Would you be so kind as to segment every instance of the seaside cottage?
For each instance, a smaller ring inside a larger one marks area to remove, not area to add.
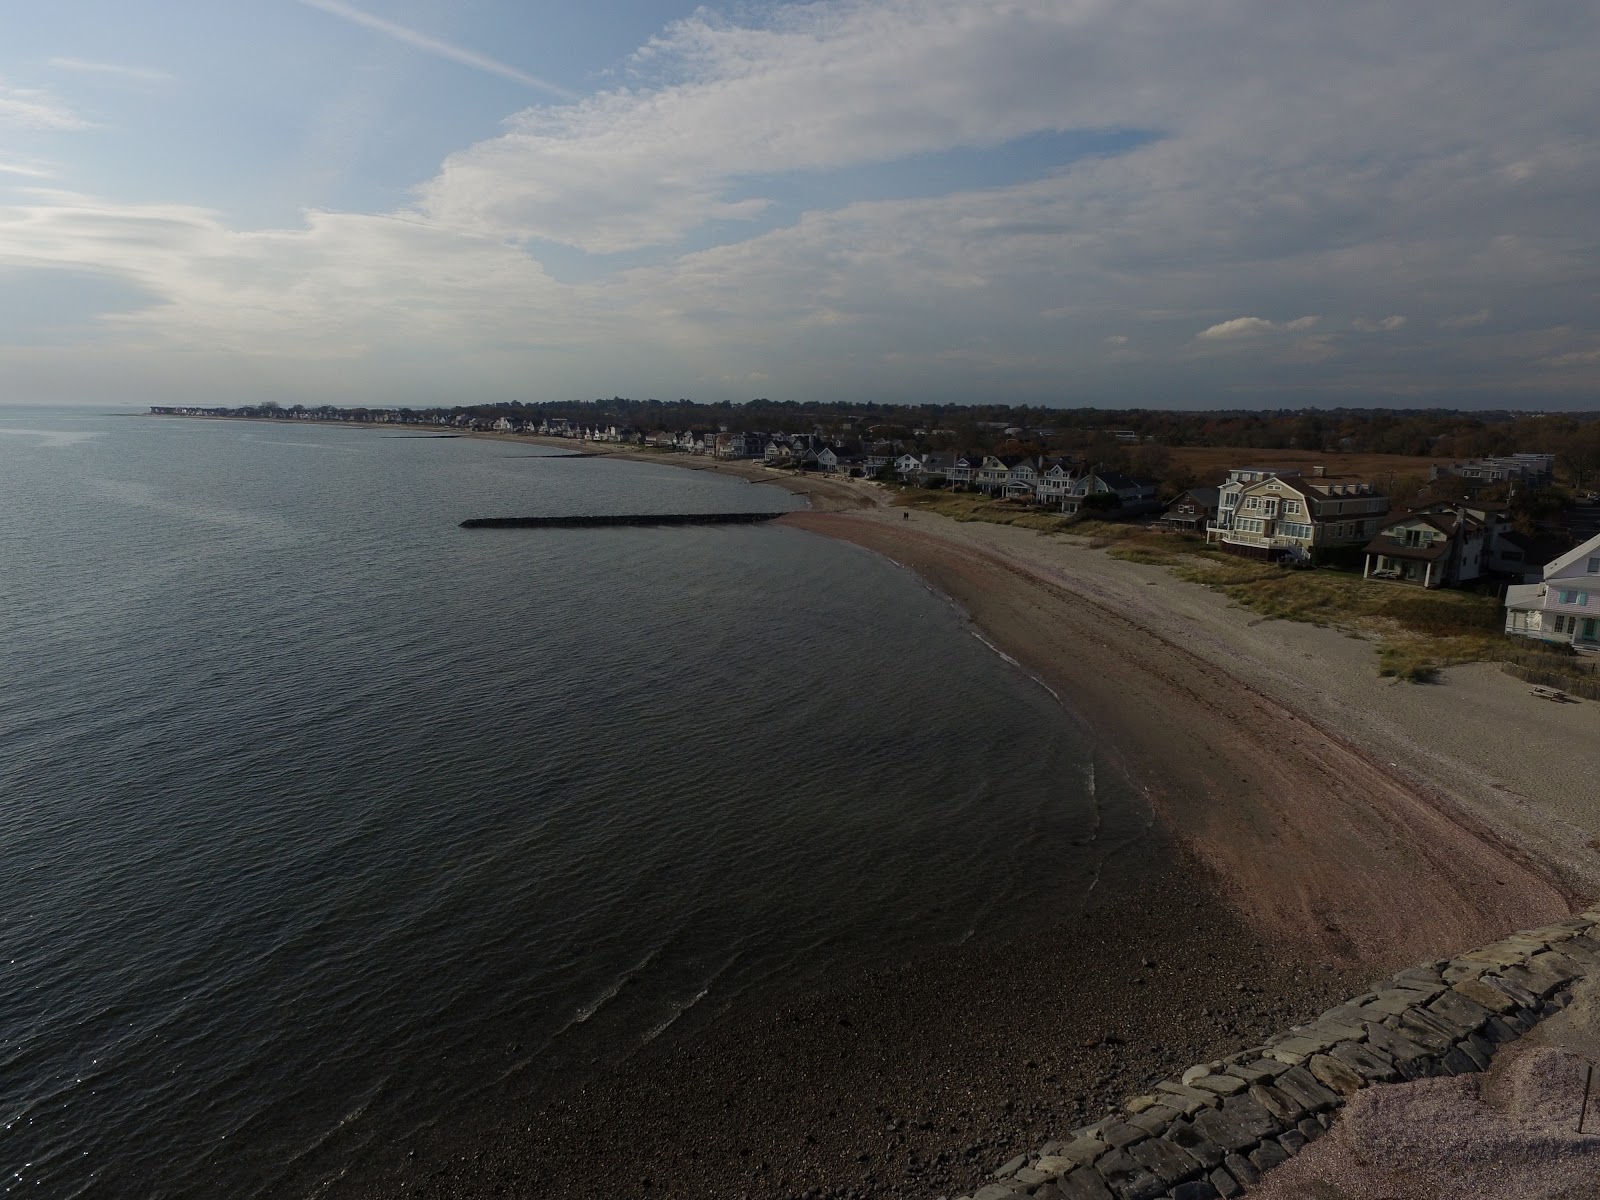
[[[1083,510],[1089,497],[1101,495],[1114,495],[1117,499],[1117,507],[1140,509],[1154,507],[1157,485],[1155,481],[1133,477],[1107,471],[1097,471],[1079,477],[1071,482],[1062,500],[1061,508],[1064,513],[1075,514]]]
[[[1010,477],[1011,469],[1022,460],[1020,456],[1003,456],[985,455],[977,472],[977,485],[991,496],[1005,488]]]
[[[1037,461],[1031,458],[1023,458],[1011,465],[1001,492],[1006,499],[1031,501],[1036,498],[1037,484],[1039,476]]]
[[[1505,633],[1543,641],[1569,644],[1581,652],[1600,653],[1600,534],[1545,565],[1541,582],[1532,584],[1512,585],[1507,588]]]
[[[951,485],[971,486],[975,483],[983,462],[983,456],[975,453],[963,453],[956,456],[946,474],[947,479]]]
[[[1208,522],[1214,521],[1217,517],[1220,492],[1218,487],[1197,487],[1184,492],[1170,503],[1157,523],[1172,531],[1203,535]]]
[[[1452,587],[1481,577],[1486,559],[1486,533],[1483,521],[1468,512],[1410,512],[1388,520],[1365,548],[1363,578],[1413,584],[1428,588]]]
[[[920,485],[926,487],[938,481],[947,481],[949,473],[955,462],[955,455],[947,452],[935,452],[921,455],[921,464],[916,478]]]
[[[1059,506],[1067,496],[1076,477],[1070,459],[1057,459],[1039,475],[1036,485],[1036,499],[1039,504],[1049,506]]]

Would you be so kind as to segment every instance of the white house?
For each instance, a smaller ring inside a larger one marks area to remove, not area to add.
[[[919,454],[906,451],[893,460],[893,466],[896,473],[904,480],[908,480],[920,473],[923,465],[923,457]]]
[[[1545,565],[1542,582],[1512,586],[1507,587],[1505,632],[1548,642],[1569,643],[1580,651],[1600,653],[1600,534]]]
[[[1036,486],[1036,500],[1042,505],[1060,505],[1068,495],[1075,477],[1073,468],[1067,461],[1057,461],[1039,475]]]
[[[947,481],[953,485],[970,485],[975,482],[984,459],[984,455],[973,453],[964,453],[956,456],[946,473]]]

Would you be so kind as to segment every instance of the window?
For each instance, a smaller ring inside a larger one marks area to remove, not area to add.
[[[1284,512],[1288,515],[1299,515],[1301,512],[1301,505],[1299,501],[1291,500],[1286,500],[1284,504]]]
[[[1600,557],[1590,557],[1587,561],[1586,571],[1590,574],[1600,574]]]
[[[1558,634],[1562,634],[1569,631],[1569,623],[1575,626],[1576,618],[1570,618],[1564,615],[1556,615],[1555,622],[1554,632]]]
[[[1559,596],[1560,603],[1581,606],[1587,606],[1588,600],[1588,593],[1584,591],[1566,590],[1560,590]]]

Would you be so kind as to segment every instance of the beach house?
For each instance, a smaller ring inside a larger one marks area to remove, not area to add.
[[[1486,526],[1482,519],[1463,509],[1407,513],[1386,519],[1376,536],[1364,547],[1363,578],[1412,584],[1428,588],[1451,587],[1477,579],[1484,573],[1487,556]]]
[[[962,453],[956,455],[946,473],[946,478],[951,485],[971,486],[977,481],[977,477],[985,457],[975,453]]]
[[[1596,535],[1565,554],[1546,564],[1541,582],[1508,586],[1506,598],[1506,633],[1549,642],[1568,643],[1581,652],[1600,653],[1600,535]]]
[[[1220,489],[1216,487],[1197,487],[1182,493],[1169,504],[1157,524],[1176,532],[1204,534],[1207,523],[1217,518]]]
[[[1076,477],[1071,459],[1061,458],[1055,460],[1039,474],[1036,486],[1036,499],[1039,504],[1054,507],[1059,507],[1068,494],[1072,484]]]
[[[1389,498],[1366,482],[1303,477],[1298,471],[1249,467],[1234,469],[1219,490],[1218,516],[1206,526],[1208,543],[1218,544],[1226,552],[1253,558],[1306,560],[1315,550],[1363,544],[1374,536],[1389,507]]]
[[[1077,513],[1086,507],[1095,507],[1087,502],[1093,496],[1115,496],[1116,502],[1108,506],[1121,508],[1136,507],[1140,509],[1154,507],[1157,485],[1155,481],[1102,470],[1079,476],[1070,482],[1061,501],[1061,511],[1070,514]]]

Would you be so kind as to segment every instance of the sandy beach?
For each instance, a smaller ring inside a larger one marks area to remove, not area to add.
[[[1370,644],[1315,626],[1266,621],[1158,568],[1119,562],[1077,539],[893,509],[875,485],[777,474],[760,467],[624,452],[624,456],[717,471],[804,492],[813,505],[783,523],[893,560],[957,603],[982,637],[1048,686],[1153,806],[1149,837],[1081,910],[1009,944],[958,947],[815,994],[735,1008],[695,1039],[653,1046],[610,1077],[533,1107],[510,1085],[490,1109],[391,1149],[331,1191],[340,1196],[932,1197],[963,1192],[1004,1160],[1089,1119],[1152,1080],[1309,1018],[1385,971],[1560,917],[1600,892],[1600,802],[1585,787],[1600,771],[1600,708],[1549,705],[1491,666],[1450,669],[1438,685],[1395,684],[1377,677]]]

